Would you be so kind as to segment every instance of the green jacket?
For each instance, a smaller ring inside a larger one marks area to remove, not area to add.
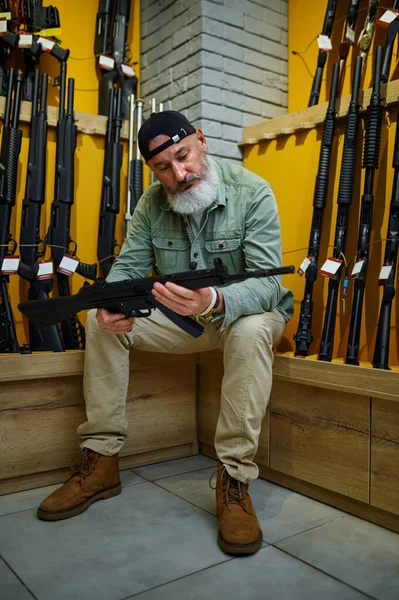
[[[141,197],[134,212],[129,231],[120,253],[106,280],[111,281],[147,276],[155,266],[164,274],[189,270],[190,261],[195,261],[198,268],[212,268],[214,257],[220,257],[230,272],[276,267],[282,265],[280,226],[274,194],[268,183],[257,175],[239,166],[211,158],[219,177],[218,199],[207,209],[207,215],[201,230],[195,238],[187,218],[175,213],[167,200],[166,193],[159,182],[154,183]],[[241,316],[259,313],[277,308],[287,321],[293,316],[293,293],[281,286],[281,277],[270,277],[229,284],[223,288],[225,307],[225,318],[222,324],[223,329]]]

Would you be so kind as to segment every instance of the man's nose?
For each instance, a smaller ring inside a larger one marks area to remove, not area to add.
[[[177,162],[173,164],[173,172],[175,177],[178,182],[182,182],[185,178],[187,173],[183,165],[182,165]]]

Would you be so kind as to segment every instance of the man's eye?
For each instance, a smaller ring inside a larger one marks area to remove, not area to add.
[[[161,166],[160,168],[159,166],[159,171],[165,171],[167,170],[167,166]]]
[[[183,161],[184,160],[188,157],[188,153],[187,153],[183,155],[180,155],[179,160]]]

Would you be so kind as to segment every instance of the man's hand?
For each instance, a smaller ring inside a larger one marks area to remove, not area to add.
[[[124,314],[118,313],[109,313],[106,309],[98,308],[97,311],[96,316],[100,329],[104,332],[112,334],[123,334],[129,332],[132,328],[135,321],[135,317],[126,318]]]
[[[203,312],[209,305],[212,299],[212,292],[210,288],[201,288],[194,291],[167,281],[165,285],[157,282],[153,285],[152,293],[156,300],[180,315],[189,316]],[[221,307],[220,313],[223,309],[223,306],[219,306],[217,313]]]

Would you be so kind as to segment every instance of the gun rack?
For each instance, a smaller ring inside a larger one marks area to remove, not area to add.
[[[75,111],[75,118],[78,131],[90,135],[96,135],[105,136],[106,130],[107,116],[98,115]],[[31,102],[22,101],[20,119],[21,123],[29,123],[31,118]],[[57,125],[59,111],[58,107],[52,106],[48,106],[48,125],[51,127],[56,127]],[[125,120],[122,127],[121,134],[121,139],[128,139],[128,124]],[[0,97],[0,118],[4,118],[5,102],[5,97]]]
[[[298,131],[308,130],[313,128],[320,124],[324,121],[328,103],[327,102],[276,118],[269,121],[260,123],[255,125],[244,128],[244,138],[237,143],[240,147],[254,145],[263,141],[272,140],[280,136],[293,134]],[[381,94],[386,100],[386,106],[388,107],[399,103],[399,80],[395,80],[381,87]],[[336,106],[338,119],[345,117],[348,111],[350,100],[350,96],[346,96],[337,100]],[[360,94],[360,103],[362,106],[362,113],[366,110],[370,100],[372,90],[371,88],[364,91]]]

